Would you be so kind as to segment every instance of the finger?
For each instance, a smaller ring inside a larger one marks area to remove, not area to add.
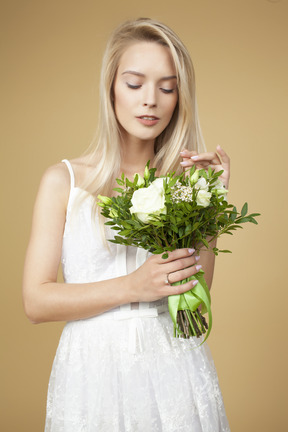
[[[189,158],[190,160],[191,156],[193,156],[198,154],[197,151],[194,150],[190,151],[186,149],[184,149],[180,152],[180,156],[183,158]]]
[[[180,165],[184,168],[191,168],[194,164],[195,163],[191,160],[191,156],[197,155],[197,152],[195,151],[189,151],[186,149],[185,149],[179,153],[182,158],[182,162],[181,160]]]
[[[154,255],[156,262],[160,264],[165,264],[170,263],[176,260],[183,258],[190,257],[194,254],[195,250],[196,249],[185,248],[181,248],[183,249],[177,249],[171,252],[166,252],[168,253],[168,257],[163,259],[162,256],[163,255],[162,253],[160,254]]]
[[[207,162],[211,164],[218,165],[222,164],[221,163],[221,161],[217,153],[213,152],[205,152],[207,153],[196,154],[198,155],[191,156],[192,161],[196,162],[197,163],[202,163],[206,161]]]
[[[169,263],[166,263],[165,266],[161,266],[161,271],[164,270],[165,274],[173,275],[173,282],[176,282],[183,279],[177,279],[179,275],[174,273],[178,273],[178,272],[183,270],[189,268],[188,272],[191,271],[191,267],[198,263],[200,256],[193,255],[188,257],[178,259]],[[192,276],[193,272],[187,276],[183,278],[187,277]]]
[[[220,145],[219,144],[216,148],[220,156],[221,156],[222,162],[223,167],[229,167],[230,165],[230,159],[226,152],[220,147]]]
[[[182,294],[192,289],[197,285],[198,281],[199,280],[192,280],[183,284],[174,286],[168,287],[170,289],[167,289],[167,296],[172,295],[177,295]]]
[[[182,281],[194,275],[199,272],[202,267],[200,264],[196,264],[187,268],[185,268],[176,272],[170,273],[168,275],[168,280],[170,284],[171,284]]]
[[[180,161],[180,165],[184,168],[188,167],[188,168],[193,166],[194,164],[198,170],[203,168],[205,169],[209,167],[209,166],[213,166],[213,167],[218,164],[212,164],[211,161],[194,161],[191,159],[185,158],[181,163]]]

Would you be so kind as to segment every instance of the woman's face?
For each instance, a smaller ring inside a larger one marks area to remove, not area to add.
[[[121,57],[120,60],[114,84],[114,105],[116,116],[120,126],[124,142],[133,141],[149,141],[154,143],[155,138],[167,127],[173,114],[178,99],[177,82],[176,73],[171,54],[170,49],[154,42],[135,42],[128,47]]]

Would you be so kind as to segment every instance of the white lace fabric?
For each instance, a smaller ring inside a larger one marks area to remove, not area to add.
[[[124,305],[92,318],[68,322],[63,331],[53,365],[49,383],[45,432],[230,432],[214,365],[207,345],[197,346],[202,342],[198,339],[182,340],[173,337],[173,324],[168,311],[167,299],[156,302]],[[71,187],[63,242],[62,259],[63,273],[65,281],[71,283],[83,283],[99,281],[120,276],[134,270],[146,259],[147,255],[143,250],[110,244],[110,251],[103,245],[100,233],[95,232],[91,219],[91,195],[82,203],[76,218],[70,216],[73,203],[80,190],[75,187],[73,172],[69,162],[65,161],[71,173]]]

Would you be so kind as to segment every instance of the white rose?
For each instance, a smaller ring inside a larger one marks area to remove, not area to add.
[[[151,183],[151,185],[152,185],[160,189],[163,193],[164,195],[164,182],[165,178],[161,177],[162,178],[158,178]]]
[[[209,185],[204,177],[201,177],[197,182],[194,187],[195,187],[195,189],[201,190],[208,191],[208,189]]]
[[[210,192],[203,190],[199,190],[199,191],[196,198],[197,205],[204,207],[206,207],[210,204],[210,200],[212,195]]]
[[[150,217],[148,216],[149,214],[158,215],[161,213],[165,213],[166,215],[165,199],[163,183],[164,179],[160,178],[152,182],[150,186],[146,188],[139,189],[134,192],[131,200],[132,206],[130,209],[131,214],[135,213],[140,220],[145,223],[149,223]]]

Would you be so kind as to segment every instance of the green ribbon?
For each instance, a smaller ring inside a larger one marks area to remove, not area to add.
[[[193,312],[202,304],[201,314],[208,313],[209,321],[208,328],[205,337],[203,341],[199,346],[203,344],[206,340],[211,332],[212,324],[211,299],[210,293],[204,277],[204,273],[201,269],[196,275],[182,281],[171,284],[174,285],[180,285],[185,283],[191,280],[198,280],[197,285],[189,291],[182,294],[176,295],[172,295],[168,297],[168,304],[170,315],[174,324],[174,329],[177,330],[178,329],[177,318],[177,314],[178,310],[189,310]]]

